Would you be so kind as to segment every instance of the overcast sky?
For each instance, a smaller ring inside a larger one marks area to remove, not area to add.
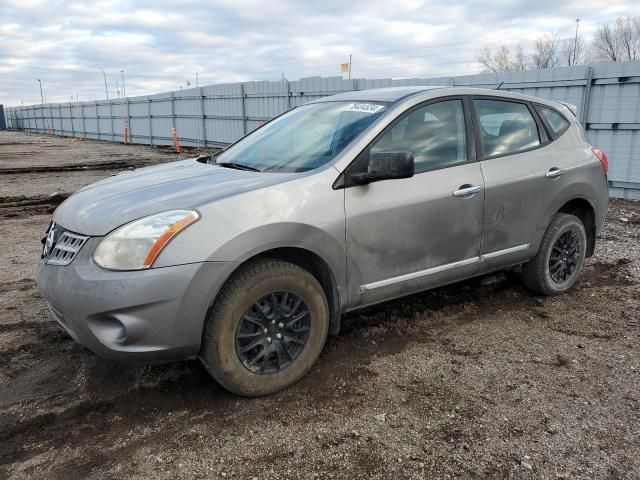
[[[105,98],[104,80],[99,66],[106,72],[110,97],[116,97],[116,81],[122,84],[121,73],[124,69],[127,95],[132,96],[180,89],[189,80],[194,87],[197,70],[200,85],[245,80],[277,80],[284,76],[289,79],[318,75],[339,76],[339,65],[353,53],[353,77],[386,78],[448,76],[482,71],[476,59],[479,48],[521,44],[525,47],[538,35],[548,33],[563,38],[573,37],[576,17],[581,18],[580,30],[588,38],[602,22],[613,22],[617,16],[640,15],[640,0],[542,0],[530,1],[486,0],[465,2],[406,0],[324,0],[314,1],[272,0],[175,0],[163,2],[147,0],[118,2],[109,0],[75,1],[0,0],[0,102],[8,105],[40,103],[40,96],[37,78],[41,78],[47,102],[67,102],[78,93],[80,101]]]

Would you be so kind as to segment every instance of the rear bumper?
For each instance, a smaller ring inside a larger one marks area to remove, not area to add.
[[[199,352],[204,323],[209,307],[225,280],[235,267],[232,262],[205,262],[131,272],[106,271],[96,266],[90,255],[99,239],[90,239],[70,265],[66,266],[45,265],[42,261],[38,267],[37,280],[40,291],[49,304],[52,315],[76,341],[102,357],[129,363],[152,363],[193,358]]]

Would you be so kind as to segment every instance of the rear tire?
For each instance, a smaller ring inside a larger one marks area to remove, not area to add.
[[[253,397],[271,394],[292,385],[302,378],[315,363],[321,352],[327,336],[329,323],[328,303],[322,287],[314,276],[297,265],[277,260],[265,259],[247,265],[234,275],[221,292],[209,314],[206,325],[201,356],[207,370],[223,387],[239,395]]]
[[[584,225],[578,217],[568,214],[558,213],[553,218],[545,232],[537,254],[532,260],[522,266],[522,280],[526,287],[537,293],[545,295],[558,295],[566,292],[575,284],[584,264],[587,247],[587,239]]]

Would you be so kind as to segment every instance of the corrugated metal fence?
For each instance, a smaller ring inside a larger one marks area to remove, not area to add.
[[[123,142],[124,126],[128,124],[130,142],[153,145],[170,145],[172,127],[176,130],[183,146],[223,146],[240,138],[271,118],[293,107],[317,98],[347,91],[390,86],[421,85],[441,85],[487,87],[492,88],[503,82],[501,89],[556,100],[566,101],[577,105],[579,118],[586,127],[590,140],[608,154],[610,161],[610,189],[613,196],[640,199],[640,60],[532,71],[421,79],[353,79],[312,77],[293,81],[264,81],[214,85],[148,96],[104,101],[37,105],[6,108],[5,115],[8,128],[44,133],[50,129],[53,134]]]

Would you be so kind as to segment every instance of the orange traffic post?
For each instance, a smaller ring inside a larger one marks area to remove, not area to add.
[[[174,143],[175,149],[177,153],[180,153],[180,144],[179,139],[177,136],[176,129],[174,128],[172,128],[172,136]]]
[[[124,140],[124,144],[128,144],[129,142],[129,135],[128,120],[125,120],[124,123],[124,136],[123,134]]]

